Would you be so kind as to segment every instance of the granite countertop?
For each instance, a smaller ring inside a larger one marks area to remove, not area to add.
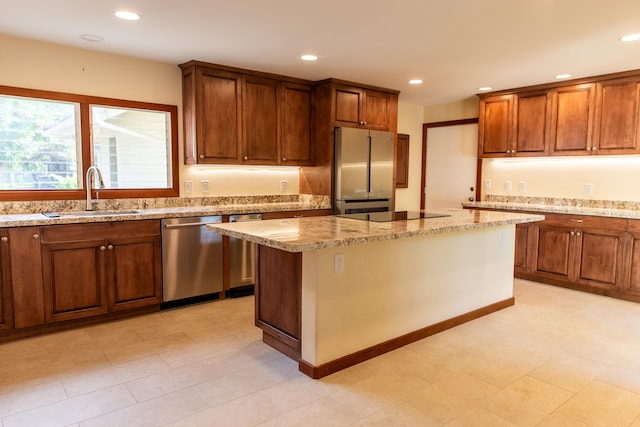
[[[222,234],[290,252],[301,252],[327,248],[419,236],[470,230],[543,220],[544,216],[540,215],[461,209],[442,209],[433,212],[445,213],[451,216],[437,218],[406,220],[387,222],[375,222],[331,216],[313,217],[238,223],[210,224],[206,227]]]
[[[304,202],[289,201],[285,202],[271,202],[209,205],[201,206],[185,206],[121,209],[107,209],[91,211],[84,211],[78,210],[63,212],[60,217],[52,218],[45,217],[42,213],[5,214],[0,216],[0,228],[23,226],[56,225],[61,224],[104,222],[124,221],[199,216],[240,214],[321,209],[327,209],[331,206],[312,204]]]
[[[545,213],[554,213],[580,215],[610,217],[632,219],[640,219],[640,210],[632,209],[623,209],[608,207],[604,207],[584,206],[572,204],[525,203],[508,201],[483,201],[479,202],[463,202],[462,206],[468,208],[492,209],[508,211],[521,211]]]

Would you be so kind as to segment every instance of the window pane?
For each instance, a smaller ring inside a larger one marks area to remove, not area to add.
[[[74,103],[42,100],[9,96],[0,96],[0,190],[57,189],[81,189],[77,174],[80,145],[78,127],[79,105]]]
[[[166,188],[171,187],[171,150],[170,113],[166,112],[101,106],[91,106],[92,134],[92,145],[94,164],[100,169],[107,189]]]

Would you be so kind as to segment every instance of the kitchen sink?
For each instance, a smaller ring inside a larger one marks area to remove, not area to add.
[[[50,218],[62,217],[83,216],[88,216],[92,217],[99,216],[112,216],[117,215],[136,214],[142,212],[139,210],[133,209],[135,210],[106,210],[84,211],[78,211],[56,212],[43,212],[43,216],[44,215]]]

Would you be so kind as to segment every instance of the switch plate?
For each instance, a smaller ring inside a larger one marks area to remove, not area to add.
[[[526,182],[524,181],[520,181],[519,184],[519,191],[523,193],[526,192]]]
[[[505,181],[505,191],[509,192],[512,191],[512,182],[510,181]]]
[[[288,188],[288,184],[287,180],[281,180],[280,183],[280,191],[284,193],[285,192],[286,192]]]
[[[489,179],[485,179],[484,182],[484,188],[485,190],[489,190],[491,189],[492,181]]]
[[[336,254],[334,257],[334,272],[336,273],[340,273],[344,272],[344,254]]]
[[[184,183],[185,193],[192,193],[193,189],[193,182],[190,180],[186,180]]]
[[[201,183],[201,192],[204,193],[208,193],[209,191],[209,181],[207,180],[202,180]]]

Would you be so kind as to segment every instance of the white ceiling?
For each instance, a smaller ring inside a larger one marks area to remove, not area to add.
[[[630,33],[640,33],[640,0],[317,0],[170,0],[16,0],[3,2],[0,18],[0,33],[177,64],[193,59],[316,80],[332,77],[401,90],[401,102],[428,105],[457,101],[474,95],[480,86],[490,86],[497,90],[550,82],[557,73],[571,73],[575,78],[640,68],[640,41],[622,44],[618,37]],[[112,14],[117,9],[135,10],[142,16],[138,22],[121,21]],[[315,53],[321,58],[313,63],[302,62],[298,57],[304,53]],[[80,34],[94,34],[105,38],[101,43],[81,40]],[[421,86],[410,86],[407,81],[414,78],[425,80]]]

